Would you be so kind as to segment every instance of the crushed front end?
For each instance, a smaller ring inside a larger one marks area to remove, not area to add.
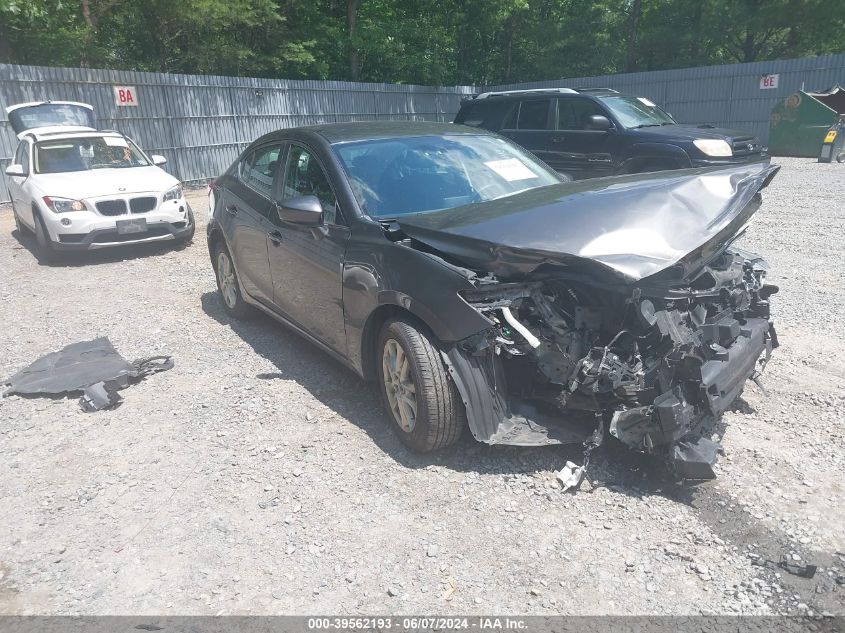
[[[475,289],[463,293],[464,299],[489,319],[492,327],[451,347],[445,359],[465,402],[471,430],[477,439],[490,443],[529,445],[581,442],[600,428],[631,449],[660,456],[673,465],[679,476],[698,479],[711,478],[718,445],[707,439],[714,422],[732,405],[749,378],[756,379],[778,342],[770,317],[769,298],[778,288],[765,284],[765,262],[749,254],[728,248],[694,273],[685,275],[672,268],[630,284],[599,284],[589,278],[551,274],[516,283],[501,283],[492,278],[478,280]]]

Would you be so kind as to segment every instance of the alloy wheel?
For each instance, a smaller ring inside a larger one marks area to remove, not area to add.
[[[384,387],[391,412],[395,420],[402,430],[408,433],[412,432],[416,424],[417,410],[416,387],[412,377],[410,360],[402,347],[396,340],[391,338],[386,341],[384,345],[382,358]]]
[[[218,282],[221,294],[227,306],[231,309],[235,309],[237,302],[237,281],[236,283],[234,268],[228,254],[224,252],[219,252],[217,262],[217,270]]]

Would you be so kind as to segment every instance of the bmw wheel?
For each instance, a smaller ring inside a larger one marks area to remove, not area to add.
[[[381,396],[395,430],[404,444],[414,451],[424,453],[449,446],[458,439],[465,423],[465,411],[454,384],[449,377],[435,342],[424,330],[404,319],[390,320],[383,327],[379,338],[377,358]]]
[[[236,271],[229,252],[226,246],[221,240],[216,247],[213,261],[218,288],[224,309],[230,316],[239,319],[247,318],[251,313],[251,307],[245,303],[242,297],[240,286]]]
[[[55,262],[57,258],[57,254],[52,241],[42,219],[39,214],[35,213],[33,218],[35,227],[34,231],[37,248],[37,256],[42,262],[49,263]]]

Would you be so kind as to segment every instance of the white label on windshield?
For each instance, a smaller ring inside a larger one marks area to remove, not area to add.
[[[650,107],[656,107],[656,104],[652,102],[648,99],[643,97],[638,97],[637,99],[642,103],[647,106]]]
[[[84,158],[93,158],[94,154],[93,145],[85,146],[80,144],[79,148],[80,156]]]
[[[120,137],[103,137],[105,142],[108,146],[117,147],[128,147],[128,143],[124,138]]]
[[[484,162],[487,167],[495,172],[504,179],[509,182],[537,178],[537,174],[532,171],[522,162],[515,158],[500,160]]]

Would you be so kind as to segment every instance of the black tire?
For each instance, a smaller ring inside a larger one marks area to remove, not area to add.
[[[196,228],[195,219],[191,208],[186,202],[187,212],[187,220],[189,227],[188,233],[178,238],[178,247],[182,248],[192,243],[195,233]]]
[[[385,323],[378,338],[376,362],[381,397],[393,427],[402,442],[414,452],[425,453],[444,448],[457,441],[466,423],[465,409],[455,386],[448,374],[435,341],[425,330],[404,319],[395,319]],[[386,347],[393,348],[394,344],[400,347],[408,362],[405,373],[406,379],[398,380],[385,374],[391,372],[385,360]],[[407,397],[409,390],[406,378],[412,383],[415,408],[412,425],[404,422],[394,386],[401,381],[404,391],[401,397]]]
[[[13,206],[13,214],[15,225],[15,229],[19,236],[25,235],[31,232],[29,228],[22,222],[17,212]]]
[[[37,249],[37,255],[40,261],[47,263],[55,263],[58,259],[58,254],[54,247],[54,243],[50,238],[43,221],[38,213],[34,213],[34,220],[35,228],[34,232]]]
[[[247,319],[254,313],[252,307],[245,303],[242,296],[239,278],[232,262],[231,254],[221,238],[214,247],[213,263],[219,296],[225,312],[232,317],[238,319]]]

